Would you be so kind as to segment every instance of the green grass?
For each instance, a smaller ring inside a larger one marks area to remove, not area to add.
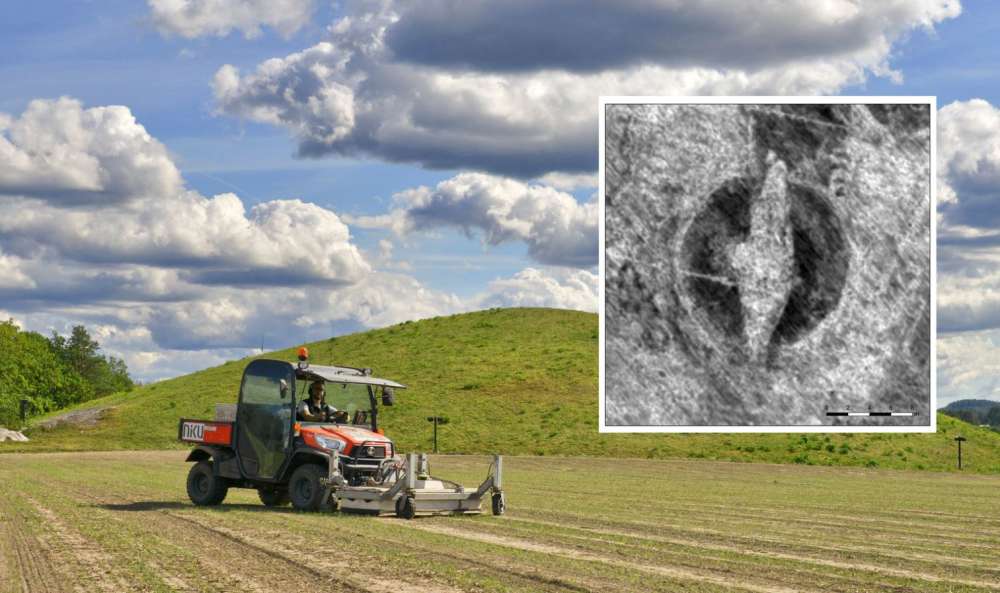
[[[909,469],[952,470],[955,465],[955,436],[960,433],[970,439],[964,445],[966,472],[1000,473],[1000,434],[939,414],[937,434],[722,434],[712,435],[598,434],[597,315],[552,309],[498,309],[407,323],[308,344],[314,363],[372,367],[376,375],[399,380],[410,388],[397,394],[397,406],[382,409],[382,425],[404,450],[429,450],[432,442],[428,415],[446,415],[451,422],[439,428],[439,444],[442,452],[649,458],[678,458]],[[212,417],[215,403],[235,402],[245,359],[87,403],[86,407],[113,406],[99,426],[89,429],[66,427],[50,431],[29,430],[30,443],[0,445],[0,451],[147,449],[185,447],[175,441],[179,417]],[[294,348],[265,355],[294,361]]]
[[[995,503],[1000,477],[901,471],[688,461],[508,457],[504,465],[508,510],[505,516],[418,518],[412,521],[264,508],[252,490],[232,489],[221,507],[195,507],[186,499],[184,454],[179,451],[7,455],[0,459],[0,518],[0,575],[24,575],[29,590],[41,589],[39,579],[47,576],[53,581],[47,590],[218,591],[316,591],[553,592],[581,591],[722,593],[735,590],[768,593],[787,591],[850,593],[882,591],[946,593],[997,591],[1000,575],[996,560],[1000,508]],[[438,455],[430,460],[433,473],[474,486],[484,477],[488,458]],[[6,589],[22,590],[21,583],[11,579]]]

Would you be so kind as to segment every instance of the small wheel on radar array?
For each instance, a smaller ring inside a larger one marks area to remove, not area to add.
[[[409,496],[404,496],[397,499],[396,506],[396,515],[405,519],[412,519],[415,515],[415,502],[413,498]]]
[[[501,492],[495,492],[492,496],[492,514],[496,516],[504,515],[506,508],[506,503],[505,494],[502,490]]]

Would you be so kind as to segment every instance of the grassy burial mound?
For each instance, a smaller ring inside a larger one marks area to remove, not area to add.
[[[597,320],[595,314],[547,309],[500,309],[412,322],[307,344],[314,364],[336,364],[372,368],[375,375],[403,382],[410,388],[398,392],[395,407],[380,409],[380,425],[405,449],[429,448],[432,428],[425,418],[430,415],[446,415],[450,423],[438,429],[441,449],[451,452],[492,451],[555,454],[602,453],[604,449],[585,442],[597,429]],[[89,427],[65,422],[50,430],[35,428],[28,432],[34,441],[26,446],[47,449],[91,449],[158,448],[175,446],[178,417],[212,417],[215,403],[235,403],[243,370],[251,357],[139,388],[131,392],[87,402],[87,408],[103,408],[99,422]],[[260,356],[294,361],[297,347]],[[34,424],[51,423],[52,417],[44,417]],[[573,450],[585,443],[584,451]]]
[[[598,321],[595,314],[549,309],[497,309],[396,325],[308,344],[314,363],[373,367],[375,374],[405,383],[410,388],[398,393],[395,407],[383,408],[380,423],[404,450],[430,450],[432,431],[427,416],[445,415],[450,422],[438,428],[441,452],[651,458],[687,458],[885,468],[947,470],[955,468],[955,436],[961,434],[969,440],[963,445],[965,471],[1000,474],[1000,434],[940,414],[937,434],[719,434],[713,435],[601,434],[597,433]],[[28,443],[4,443],[0,451],[143,449],[182,447],[175,439],[178,417],[212,417],[214,403],[235,402],[242,371],[248,358],[89,402],[75,411],[87,409],[86,422],[62,422],[52,417],[36,420]],[[263,355],[293,361],[295,348]]]

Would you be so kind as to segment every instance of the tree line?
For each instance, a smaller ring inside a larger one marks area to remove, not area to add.
[[[994,428],[1000,428],[1000,402],[992,405],[985,405],[974,407],[954,409],[946,408],[942,409],[942,412],[956,418],[975,425],[987,425]]]
[[[52,411],[112,393],[131,390],[135,385],[123,360],[115,357],[101,354],[99,342],[95,341],[83,325],[76,325],[67,337],[54,332],[49,338],[35,332],[23,331],[11,320],[0,322],[0,425],[17,426],[20,421],[20,400],[27,399],[31,415]]]

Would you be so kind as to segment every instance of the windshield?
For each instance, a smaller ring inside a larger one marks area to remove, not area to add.
[[[371,403],[367,385],[339,383],[328,383],[326,385],[326,402],[338,410],[348,412],[350,418],[354,418],[357,411],[371,411]]]
[[[367,425],[370,421],[372,407],[367,385],[328,382],[324,384],[325,391],[325,403],[340,412],[347,412],[347,423]],[[359,410],[364,414],[358,415]]]

